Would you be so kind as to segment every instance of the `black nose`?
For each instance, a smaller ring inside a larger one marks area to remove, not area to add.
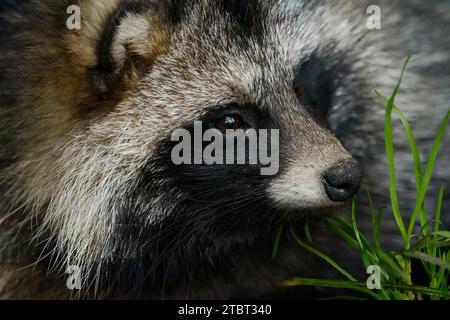
[[[360,186],[361,180],[361,170],[357,162],[353,160],[347,160],[349,161],[341,162],[330,169],[326,171],[323,177],[323,181],[326,193],[331,200],[335,202],[341,202],[345,201],[349,199],[358,192]]]

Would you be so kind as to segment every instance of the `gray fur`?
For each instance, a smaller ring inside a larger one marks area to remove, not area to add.
[[[156,245],[155,239],[163,238],[164,229],[147,239],[137,237],[165,219],[189,219],[190,211],[175,211],[190,204],[189,192],[176,184],[175,177],[163,175],[151,163],[158,163],[162,146],[175,128],[183,127],[216,108],[229,104],[252,105],[281,125],[285,138],[282,174],[268,181],[266,190],[249,192],[245,204],[259,199],[267,211],[298,211],[304,218],[328,208],[316,179],[321,171],[352,154],[364,166],[366,187],[373,192],[378,203],[388,203],[388,171],[384,156],[383,133],[384,109],[373,92],[376,88],[388,95],[397,81],[406,55],[415,54],[396,102],[411,122],[425,160],[434,136],[450,105],[450,5],[442,1],[381,2],[383,30],[373,31],[366,29],[366,1],[312,1],[276,0],[252,2],[257,9],[253,20],[238,16],[237,11],[219,11],[221,1],[194,0],[187,6],[180,21],[155,25],[152,0],[134,14],[149,21],[145,32],[167,29],[170,35],[167,46],[156,58],[136,89],[107,112],[78,118],[74,115],[80,95],[58,96],[59,86],[39,77],[46,72],[43,44],[63,51],[81,71],[91,69],[97,62],[92,56],[101,35],[94,32],[102,25],[93,14],[85,16],[93,26],[81,30],[81,40],[86,29],[92,38],[81,44],[87,48],[83,56],[60,39],[72,35],[63,27],[65,3],[50,5],[33,0],[40,15],[54,17],[55,21],[40,26],[33,16],[22,13],[21,8],[4,10],[1,15],[10,44],[0,51],[1,69],[6,75],[1,79],[0,162],[4,197],[0,203],[0,275],[0,295],[7,297],[70,297],[60,277],[68,265],[76,264],[82,267],[86,288],[82,293],[90,297],[126,297],[128,292],[115,285],[107,271],[141,260],[141,247]],[[165,274],[155,274],[158,289],[150,290],[152,278],[143,278],[142,296],[209,297],[263,296],[272,294],[273,283],[288,276],[314,271],[314,264],[304,259],[300,250],[287,248],[282,262],[274,266],[253,243],[266,229],[233,239],[224,232],[216,239],[209,240],[207,219],[198,218],[203,231],[181,229],[173,244],[162,253],[148,248],[151,269],[177,253],[178,248],[192,242],[186,253],[199,243],[212,242],[196,254],[207,275],[204,281],[197,280],[194,266],[167,266],[179,278],[182,286],[165,288]],[[306,107],[299,102],[292,88],[297,68],[318,55],[321,69],[333,83],[332,103],[328,115],[330,131],[312,120]],[[397,166],[401,206],[407,214],[414,202],[414,181],[412,160],[400,124],[396,123]],[[432,210],[438,188],[449,182],[450,162],[448,148],[450,141],[447,133],[427,203]],[[123,67],[125,54],[121,41],[127,41],[133,36],[118,34],[113,42],[114,72]],[[246,205],[224,202],[224,208],[246,214]],[[389,237],[396,225],[386,220],[388,244],[394,246],[401,240]],[[324,234],[323,245],[328,251],[342,253]],[[141,190],[144,172],[152,177],[148,193]],[[146,45],[141,32],[135,46],[138,55]],[[61,56],[48,49],[55,64],[66,65]],[[35,30],[19,31],[24,20]],[[34,40],[33,33],[46,32],[51,35]],[[449,210],[449,196],[444,199],[444,214]],[[369,224],[368,215],[360,218],[362,226]],[[267,217],[268,231],[277,225]],[[228,251],[220,244],[222,240],[235,250]],[[202,217],[209,205],[195,213]],[[34,248],[31,255],[24,254],[28,247]],[[265,247],[270,247],[272,240],[268,237]],[[113,7],[116,1],[103,1]],[[162,8],[171,1],[160,1]],[[105,9],[105,20],[111,12]],[[238,25],[241,20],[250,25]],[[117,30],[135,30],[124,27]]]

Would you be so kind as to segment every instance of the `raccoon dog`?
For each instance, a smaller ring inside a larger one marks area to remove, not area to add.
[[[319,268],[317,262],[284,239],[279,257],[273,262],[270,257],[274,234],[281,222],[300,227],[304,220],[314,220],[336,210],[357,192],[360,183],[373,192],[378,204],[388,202],[386,189],[388,178],[384,156],[383,131],[384,109],[373,93],[376,88],[388,94],[394,86],[406,56],[415,55],[397,102],[413,125],[424,158],[431,141],[450,104],[450,3],[445,1],[384,1],[232,0],[40,0],[6,1],[0,5],[0,192],[0,295],[5,298],[67,298],[76,294],[66,288],[67,268],[75,265],[81,273],[80,298],[216,298],[265,297],[275,295],[277,282],[293,275],[311,275]],[[171,161],[172,133],[181,127],[191,132],[196,120],[227,135],[225,129],[279,129],[280,172],[272,176],[259,175],[259,165],[176,165]],[[396,130],[398,181],[402,209],[413,204],[414,177],[407,143],[399,125]],[[440,158],[430,194],[449,181],[450,159],[446,152]],[[325,233],[319,233],[324,248],[350,263],[354,261]],[[381,30],[367,28],[367,8],[374,3],[381,8]],[[388,243],[395,245],[400,239],[389,237],[396,224],[386,221]],[[80,28],[68,28],[70,19],[75,19],[79,8]],[[361,207],[361,225],[367,220]],[[443,211],[448,210],[449,200],[446,196]],[[447,135],[443,149],[450,143]]]

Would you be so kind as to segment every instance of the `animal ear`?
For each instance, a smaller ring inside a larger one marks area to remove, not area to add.
[[[169,28],[166,21],[152,12],[145,12],[127,11],[124,9],[119,9],[109,20],[97,49],[98,61],[97,65],[89,70],[89,77],[96,93],[102,98],[107,98],[125,90],[136,86],[141,78],[146,74],[153,64],[157,56],[166,51],[170,37]]]

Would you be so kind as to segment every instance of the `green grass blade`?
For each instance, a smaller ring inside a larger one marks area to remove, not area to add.
[[[340,217],[338,216],[334,216],[330,218],[331,220],[332,221],[346,229],[350,232],[353,232],[353,225],[350,224]],[[359,233],[360,239],[366,248],[370,248],[371,246],[370,241],[361,233]]]
[[[398,278],[405,282],[408,282],[408,277],[404,270],[399,266],[389,254],[381,250],[377,250],[378,255],[387,266],[389,266],[392,272],[390,274],[394,275]]]
[[[369,208],[372,226],[373,228],[374,239],[375,245],[377,248],[381,248],[380,247],[379,230],[376,229],[377,221],[377,217],[375,213],[375,210],[372,197],[370,192],[367,189],[366,192],[369,204]]]
[[[434,257],[435,256],[437,255],[438,246],[437,245],[439,233],[441,218],[442,206],[445,189],[444,187],[440,187],[439,195],[436,210],[434,226],[434,231],[433,238],[434,236],[433,251],[432,253]],[[434,267],[432,271],[435,271]]]
[[[364,246],[361,240],[360,233],[357,225],[356,218],[356,197],[357,196],[353,197],[351,209],[351,219],[354,233],[360,249],[362,251],[364,250]]]
[[[384,214],[384,210],[387,208],[385,207],[381,207],[380,209],[379,207],[375,228],[375,239],[377,248],[381,250],[381,241],[380,237],[381,231],[381,224]]]
[[[385,139],[386,157],[388,162],[390,181],[390,195],[392,208],[395,219],[398,227],[405,243],[406,247],[409,247],[409,239],[406,230],[399,208],[396,186],[395,160],[394,157],[393,133],[392,126],[392,112],[395,99],[399,91],[406,69],[411,57],[408,57],[402,69],[401,75],[399,80],[388,102],[387,107],[385,119]]]
[[[450,271],[450,263],[449,263],[434,256],[429,255],[423,252],[413,252],[405,251],[403,254],[406,256],[427,262],[431,264],[434,264]]]
[[[416,183],[416,197],[419,196],[422,185],[422,163],[419,151],[418,150],[417,144],[415,139],[410,125],[406,118],[399,108],[393,103],[393,110],[397,113],[404,128],[410,147],[414,162],[414,171]],[[429,233],[426,213],[424,204],[423,202],[420,212],[420,220],[422,229],[425,235]],[[381,92],[377,91],[375,92],[381,100],[386,104],[390,102]]]
[[[439,236],[445,238],[450,238],[450,231],[438,231],[437,234]]]
[[[280,244],[282,235],[284,230],[284,226],[282,224],[278,229],[276,233],[275,240],[272,252],[272,259],[273,261],[276,257],[279,251]]]
[[[439,150],[449,122],[450,116],[450,112],[448,112],[445,118],[440,127],[437,135],[434,142],[432,149],[430,153],[425,172],[423,178],[422,182],[422,186],[420,190],[420,194],[418,196],[413,214],[411,218],[408,230],[408,237],[410,238],[414,230],[414,227],[417,216],[421,209],[422,208],[428,186],[429,185],[434,168]]]
[[[407,285],[387,284],[383,284],[384,287],[387,288],[399,290],[403,290],[427,295],[436,295],[441,296],[441,292],[438,290],[434,290],[434,289],[421,286],[413,285]]]
[[[349,289],[364,293],[369,295],[378,300],[383,300],[383,296],[379,295],[374,291],[368,289],[365,283],[353,281],[335,280],[318,279],[306,278],[295,278],[290,280],[289,280],[282,283],[283,286],[306,286],[323,287],[339,289]]]
[[[293,230],[291,230],[291,233],[297,243],[302,247],[311,253],[319,257],[325,261],[347,278],[352,281],[356,281],[357,280],[346,271],[337,263],[332,259],[325,254],[314,248],[306,244],[297,236]]]
[[[358,240],[356,240],[346,232],[334,223],[336,222],[328,221],[327,220],[326,224],[328,228],[336,234],[343,239],[352,247],[356,249],[359,249],[359,245],[357,241]]]
[[[367,289],[366,283],[362,282],[356,282],[341,280],[330,280],[307,278],[293,278],[293,279],[286,281],[281,284],[284,286],[314,286],[334,288],[343,289],[354,289],[361,292],[369,294],[377,299],[383,298],[374,291]],[[441,291],[421,286],[411,285],[399,285],[395,284],[383,283],[383,287],[385,288],[408,291],[428,295],[436,295],[441,296]]]
[[[448,273],[450,276],[450,274],[445,268],[441,267],[439,267],[439,270],[436,279],[438,280],[434,283],[437,289],[438,287],[442,288],[445,296],[446,292],[448,294],[447,286],[448,278]],[[443,261],[449,262],[450,264],[450,253],[447,257],[447,255],[445,252],[442,256]]]
[[[413,134],[412,129],[408,121],[401,110],[393,103],[393,110],[397,113],[405,131],[410,147],[413,156],[414,164],[414,168],[416,183],[417,191],[421,187],[422,181],[422,163],[416,140]],[[389,100],[379,91],[375,91],[378,96],[383,103],[388,104]]]
[[[304,228],[305,235],[307,239],[311,244],[313,241],[313,240],[310,229],[310,226],[308,222],[306,222],[305,221]]]
[[[355,239],[338,225],[337,225],[336,221],[328,220],[327,219],[326,224],[329,229],[340,237],[349,244],[352,248],[356,249],[361,253],[367,255],[371,262],[371,266],[373,264],[378,264],[380,260],[379,259],[375,252],[373,251],[371,247],[367,247],[367,246],[362,250],[361,251],[360,246],[357,240]]]

